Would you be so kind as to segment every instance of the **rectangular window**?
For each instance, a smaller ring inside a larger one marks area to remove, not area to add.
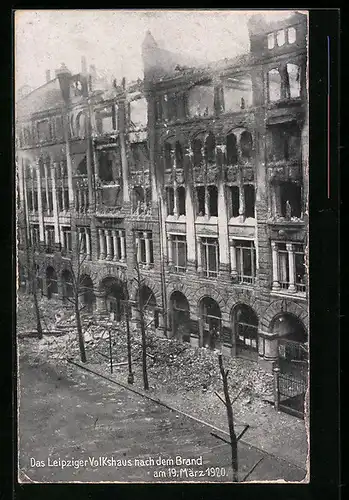
[[[218,216],[218,190],[216,186],[208,186],[209,207],[209,215],[212,216]]]
[[[46,245],[46,253],[53,253],[54,249],[54,227],[52,226],[47,226],[45,227]]]
[[[50,129],[49,122],[48,120],[42,120],[37,122],[37,130],[39,141],[39,142],[43,142],[50,141],[51,139]]]
[[[205,187],[203,186],[199,186],[196,188],[197,202],[197,215],[200,216],[204,216],[205,214]]]
[[[238,217],[239,215],[239,208],[240,204],[239,195],[239,187],[237,186],[230,186],[230,217]]]
[[[255,216],[255,189],[253,185],[244,185],[245,208],[245,217],[248,218],[254,218]]]
[[[273,49],[275,45],[274,33],[269,33],[267,37],[268,41],[268,49]]]
[[[32,225],[31,230],[31,244],[34,249],[39,247],[40,239],[39,225]]]
[[[63,192],[61,188],[58,188],[57,190],[57,194],[58,208],[59,212],[62,212],[63,210]]]
[[[254,283],[256,274],[256,257],[254,243],[253,241],[246,241],[242,240],[240,241],[236,241],[235,245],[236,253],[237,275],[239,283],[247,283],[251,284]]]
[[[203,253],[202,251],[203,263],[203,272],[205,276],[210,277],[217,277],[219,268],[219,249],[218,240],[215,238],[202,238],[201,241],[202,247]]]
[[[49,190],[48,193],[48,209],[51,211],[49,212],[53,212],[53,195],[52,190]]]
[[[68,226],[67,228],[63,228],[63,246],[66,251],[72,251],[72,235],[71,230]]]
[[[146,237],[143,231],[136,234],[136,238],[137,246],[136,244],[137,252],[137,258],[140,263],[143,264],[149,265],[154,263],[154,254],[153,247],[152,232],[147,231]]]
[[[177,189],[178,203],[178,215],[186,215],[186,210],[185,195],[186,197],[185,187],[181,186]]]
[[[173,215],[174,213],[174,190],[172,187],[168,187],[166,188],[167,206],[167,215]]]
[[[47,201],[46,192],[44,189],[42,192],[42,209],[45,213],[47,210],[48,206]]]
[[[174,267],[175,271],[183,273],[186,272],[186,240],[185,236],[174,235],[172,238],[172,248]]]
[[[37,190],[34,190],[34,211],[37,212],[38,210],[38,194]]]

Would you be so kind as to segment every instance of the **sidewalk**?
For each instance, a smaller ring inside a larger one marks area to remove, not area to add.
[[[250,413],[249,418],[242,420],[235,417],[235,429],[237,436],[245,430],[242,438],[239,442],[239,453],[248,455],[255,454],[256,462],[262,457],[268,456],[262,461],[265,469],[265,478],[270,477],[270,468],[275,465],[276,469],[291,469],[292,481],[299,481],[303,479],[307,468],[306,461],[307,448],[304,422],[290,415],[276,411],[266,402],[266,409],[263,415],[266,421],[264,425],[256,425],[256,416]],[[196,402],[191,396],[189,405],[184,402],[179,395],[167,395],[163,393],[160,395],[150,387],[149,391],[145,392],[139,384],[128,385],[125,371],[111,375],[107,368],[95,363],[82,363],[76,360],[69,360],[73,365],[105,379],[167,408],[188,417],[197,422],[212,428],[212,432],[229,441],[229,434],[226,419],[225,409],[218,414],[223,418],[210,418],[207,411],[204,417],[200,411],[194,411]],[[218,399],[214,394],[208,397],[214,396],[214,405],[221,410]],[[141,374],[136,375],[136,380],[141,381]],[[260,466],[258,466],[258,477],[260,481]],[[254,474],[248,479],[253,480]],[[251,426],[245,431],[247,425]],[[201,401],[199,408],[203,406]]]

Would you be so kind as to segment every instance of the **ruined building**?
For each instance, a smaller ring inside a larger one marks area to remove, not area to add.
[[[306,15],[296,14],[284,21],[270,24],[255,16],[249,20],[250,51],[233,59],[226,59],[207,66],[196,67],[159,47],[149,32],[143,42],[144,80],[129,87],[124,81],[109,88],[99,88],[94,68],[74,76],[63,66],[55,77],[17,103],[19,214],[24,214],[19,233],[19,262],[25,255],[23,231],[27,229],[30,243],[36,250],[40,287],[48,297],[57,294],[63,297],[71,292],[68,259],[78,260],[76,241],[82,242],[79,251],[86,255],[82,280],[86,287],[85,301],[89,309],[101,314],[107,310],[118,320],[122,311],[121,299],[128,298],[133,305],[140,293],[158,332],[190,342],[194,346],[221,347],[224,353],[256,360],[267,368],[281,355],[283,339],[304,346],[307,342],[308,309],[305,252],[307,243],[308,131]],[[133,283],[136,259],[143,279],[140,291]],[[25,283],[25,265],[20,265],[20,280]],[[137,319],[133,308],[132,319]]]

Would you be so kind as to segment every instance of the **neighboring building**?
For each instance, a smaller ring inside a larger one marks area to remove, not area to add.
[[[233,59],[195,68],[175,55],[160,49],[149,32],[143,44],[145,80],[101,89],[94,68],[74,76],[64,67],[57,72],[56,77],[18,102],[17,114],[20,215],[25,207],[27,218],[20,228],[22,232],[27,227],[31,246],[36,247],[44,294],[71,294],[68,259],[78,262],[77,241],[81,241],[80,252],[86,256],[82,279],[87,291],[83,299],[90,310],[113,312],[118,320],[122,311],[121,299],[128,298],[133,304],[139,292],[154,318],[153,327],[197,346],[221,346],[225,353],[258,361],[268,369],[280,355],[284,338],[298,345],[306,345],[308,322],[307,283],[304,258],[307,243],[308,131],[306,16],[297,14],[282,22],[268,25],[254,15],[249,22],[251,52]],[[20,235],[20,276],[25,279],[24,238]],[[136,257],[143,280],[142,289],[138,291],[134,281]]]

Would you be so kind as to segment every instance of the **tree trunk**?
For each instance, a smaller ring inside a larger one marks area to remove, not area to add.
[[[128,381],[129,385],[134,383],[134,378],[132,370],[132,363],[131,342],[130,330],[129,319],[129,306],[128,301],[125,305],[125,318],[126,322],[127,342],[128,363]]]
[[[78,335],[80,354],[81,361],[84,363],[86,362],[86,354],[85,349],[84,338],[82,329],[80,313],[79,304],[79,298],[78,294],[76,294],[74,302],[75,310],[76,323]]]
[[[43,334],[41,322],[40,312],[38,303],[36,289],[36,285],[34,285],[33,290],[33,297],[36,315],[37,322],[37,326],[38,338],[42,340]]]
[[[218,358],[219,360],[219,366],[223,381],[223,386],[225,398],[227,413],[228,423],[229,427],[231,450],[231,455],[233,474],[233,482],[238,482],[238,466],[237,445],[237,441],[235,432],[234,428],[233,413],[232,406],[229,394],[227,376],[229,371],[225,371],[223,365],[222,354],[219,354]]]
[[[141,304],[141,300],[139,300],[140,308],[140,323],[142,339],[142,371],[143,375],[144,389],[147,390],[149,389],[147,370],[147,363],[146,342],[146,334],[144,320],[143,309]]]

